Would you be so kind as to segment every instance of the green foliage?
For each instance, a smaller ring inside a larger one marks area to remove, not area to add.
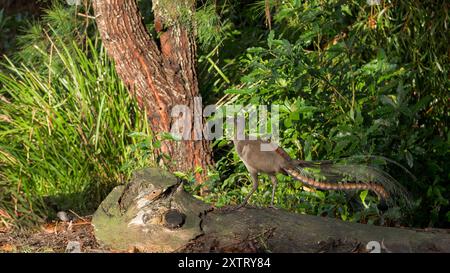
[[[221,0],[200,2],[195,19],[199,53],[199,83],[205,103],[280,104],[282,145],[292,157],[309,160],[330,159],[363,154],[382,155],[393,159],[410,168],[418,180],[414,181],[393,167],[388,169],[414,195],[414,212],[407,219],[400,207],[391,208],[381,216],[375,196],[365,191],[352,193],[330,192],[308,189],[299,182],[280,175],[275,200],[277,206],[296,212],[336,217],[348,221],[391,225],[401,222],[414,226],[446,226],[449,221],[449,174],[447,166],[450,140],[448,121],[449,60],[448,55],[448,6],[445,1],[384,1],[378,6],[369,6],[365,0],[301,1],[254,1]],[[78,12],[86,12],[84,7],[68,6],[59,0],[40,20],[24,28],[24,35],[19,37],[20,50],[0,68],[0,227],[35,222],[46,217],[53,206],[57,209],[91,210],[115,184],[125,181],[134,169],[155,162],[152,151],[161,145],[152,136],[145,118],[118,78],[97,37],[92,19],[78,16]],[[205,184],[211,193],[200,196],[201,189],[195,180],[195,174],[175,173],[186,181],[186,188],[203,200],[219,206],[240,203],[251,188],[250,176],[227,141],[219,140],[213,144],[217,166]],[[270,203],[272,186],[266,176],[251,200],[253,204],[266,206]],[[0,37],[5,48],[12,49],[6,34],[17,19],[0,14]],[[151,8],[147,1],[138,1],[145,10],[145,24],[155,36]],[[272,31],[267,30],[267,2],[271,11]]]
[[[56,55],[54,41],[59,39],[64,44],[71,44],[75,42],[81,49],[87,49],[88,45],[88,37],[95,37],[96,33],[92,19],[76,15],[85,12],[81,6],[70,6],[65,3],[55,1],[51,8],[45,10],[39,21],[31,22],[23,29],[23,33],[17,37],[17,42],[19,49],[13,56],[14,62],[24,62],[28,65],[40,70],[39,72],[48,73],[48,67],[40,64],[46,63],[48,57],[47,54]],[[64,65],[59,58],[53,58],[51,65],[52,69],[60,70],[64,69]],[[70,45],[66,50],[73,51],[71,54],[77,54]]]
[[[221,98],[224,90],[239,82],[239,78],[241,74],[239,58],[244,55],[248,47],[259,45],[264,43],[264,38],[265,30],[259,24],[251,12],[242,1],[228,0],[222,1],[208,1],[199,8],[199,12],[196,16],[198,28],[197,38],[199,46],[198,67],[199,83],[201,92],[205,103],[215,103]]]
[[[53,55],[43,49],[38,50],[44,55],[39,57],[47,67],[48,73],[38,72],[32,65],[26,64],[16,65],[10,62],[4,65],[0,74],[0,182],[0,218],[4,225],[14,224],[19,225],[32,223],[48,214],[51,207],[59,210],[70,209],[84,212],[93,210],[114,185],[125,182],[133,169],[153,163],[143,147],[151,148],[151,135],[144,113],[140,112],[118,77],[102,46],[96,41],[87,40],[88,48],[84,51],[74,43],[68,45],[53,32],[54,39],[49,42],[54,45]],[[60,62],[61,66],[51,66],[55,62]]]
[[[236,85],[226,91],[224,100],[240,104],[280,104],[282,145],[293,157],[301,159],[330,159],[363,154],[382,155],[393,159],[412,169],[418,180],[413,182],[406,174],[397,178],[414,194],[416,209],[408,220],[410,225],[444,225],[449,207],[448,172],[445,167],[448,160],[449,144],[448,120],[449,60],[447,54],[448,31],[445,22],[446,17],[444,3],[426,4],[419,1],[386,2],[379,6],[370,7],[363,1],[350,1],[343,4],[339,1],[285,1],[276,6],[274,31],[267,36],[267,45],[250,47],[240,58],[240,82],[227,75]],[[367,222],[381,221],[373,196],[364,196],[361,201],[338,192],[304,192],[296,182],[283,178],[288,183],[281,183],[276,198],[280,206],[304,213],[332,215],[343,219]],[[243,166],[234,153],[227,153],[222,140],[216,143],[222,157],[218,161],[218,171],[228,175],[222,184],[216,184],[217,189],[210,198],[220,204],[240,201],[252,186]],[[265,185],[259,189],[252,202],[266,206],[270,201],[270,182],[266,179]],[[384,215],[386,220],[399,220],[398,208],[393,208]],[[399,171],[393,168],[387,171],[397,175]],[[356,200],[357,205],[349,206],[349,200]],[[430,19],[426,14],[435,14]],[[234,171],[229,169],[237,165]]]
[[[230,35],[230,31],[232,27],[231,22],[227,19],[221,20],[221,17],[216,12],[216,7],[210,3],[209,5],[205,5],[198,9],[195,14],[195,18],[197,26],[197,38],[201,47],[205,50],[210,50],[223,42],[224,39]]]

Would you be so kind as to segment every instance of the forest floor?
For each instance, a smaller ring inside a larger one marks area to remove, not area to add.
[[[69,222],[59,221],[52,221],[41,226],[38,230],[23,232],[0,232],[0,253],[62,253],[66,252],[79,253],[112,253],[123,252],[101,246],[96,240],[94,234],[94,228],[91,223],[91,216],[86,216]],[[422,229],[399,227],[411,230],[433,233],[450,234],[450,229],[442,229],[428,228]],[[140,252],[135,249],[126,252]]]
[[[42,225],[39,230],[32,232],[11,233],[0,233],[0,253],[33,253],[37,252],[42,253],[52,253],[75,252],[91,253],[116,252],[100,246],[94,237],[93,228],[90,217],[85,217],[69,222],[55,221]]]

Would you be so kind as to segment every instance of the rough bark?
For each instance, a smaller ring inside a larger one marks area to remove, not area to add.
[[[157,133],[162,132],[169,132],[173,121],[170,115],[172,107],[176,105],[186,105],[194,112],[194,98],[199,96],[199,92],[196,71],[196,47],[192,27],[183,22],[181,15],[162,8],[163,4],[158,1],[152,1],[155,17],[155,27],[158,33],[159,46],[156,39],[149,34],[141,20],[141,16],[135,0],[94,0],[93,5],[97,24],[104,45],[110,57],[115,61],[117,72],[137,100],[141,108],[146,111],[153,131]],[[192,140],[178,141],[164,141],[160,150],[156,150],[156,154],[165,153],[171,157],[170,161],[165,162],[172,170],[191,171],[200,166],[204,171],[212,162],[211,150],[208,141],[194,139],[196,131],[192,130]],[[171,1],[180,9],[193,9],[195,1]],[[196,177],[201,180],[201,176]]]
[[[297,214],[275,209],[246,207],[233,212],[229,212],[213,209],[184,191],[181,182],[169,173],[156,169],[145,169],[135,173],[133,179],[127,187],[123,186],[116,187],[102,203],[94,215],[92,220],[97,241],[111,248],[126,251],[137,249],[144,252],[368,252],[367,248],[370,241],[379,242],[380,252],[450,252],[450,234],[446,232],[428,232],[406,229],[384,227],[345,222],[337,219]]]

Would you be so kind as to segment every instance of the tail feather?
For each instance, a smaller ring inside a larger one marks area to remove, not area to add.
[[[381,198],[385,200],[389,198],[390,194],[380,185],[376,183],[372,182],[368,182],[364,183],[360,182],[354,182],[336,183],[325,181],[321,181],[305,176],[301,172],[294,168],[285,168],[284,170],[292,177],[302,182],[307,185],[318,189],[329,190],[370,190],[374,192]]]
[[[412,173],[408,171],[405,167],[391,159],[381,156],[366,155],[343,158],[336,160],[310,161],[294,160],[282,149],[280,148],[275,151],[285,159],[290,165],[283,170],[289,175],[305,184],[318,189],[331,190],[370,190],[377,194],[385,204],[392,203],[397,200],[401,199],[403,204],[407,207],[411,208],[411,200],[408,193],[405,188],[386,172],[381,169],[377,166],[390,164],[399,168],[415,181],[416,179]]]

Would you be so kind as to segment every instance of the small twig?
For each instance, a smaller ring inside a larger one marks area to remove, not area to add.
[[[77,223],[72,223],[71,226],[78,226],[85,225],[89,225],[92,223],[90,222],[81,222]]]
[[[84,221],[85,222],[86,222],[88,221],[84,218],[80,216],[76,213],[73,211],[69,209],[68,211],[75,215],[76,216],[80,219]]]
[[[95,21],[96,17],[86,14],[80,13],[79,13],[76,15],[83,17],[91,19],[94,19]]]

